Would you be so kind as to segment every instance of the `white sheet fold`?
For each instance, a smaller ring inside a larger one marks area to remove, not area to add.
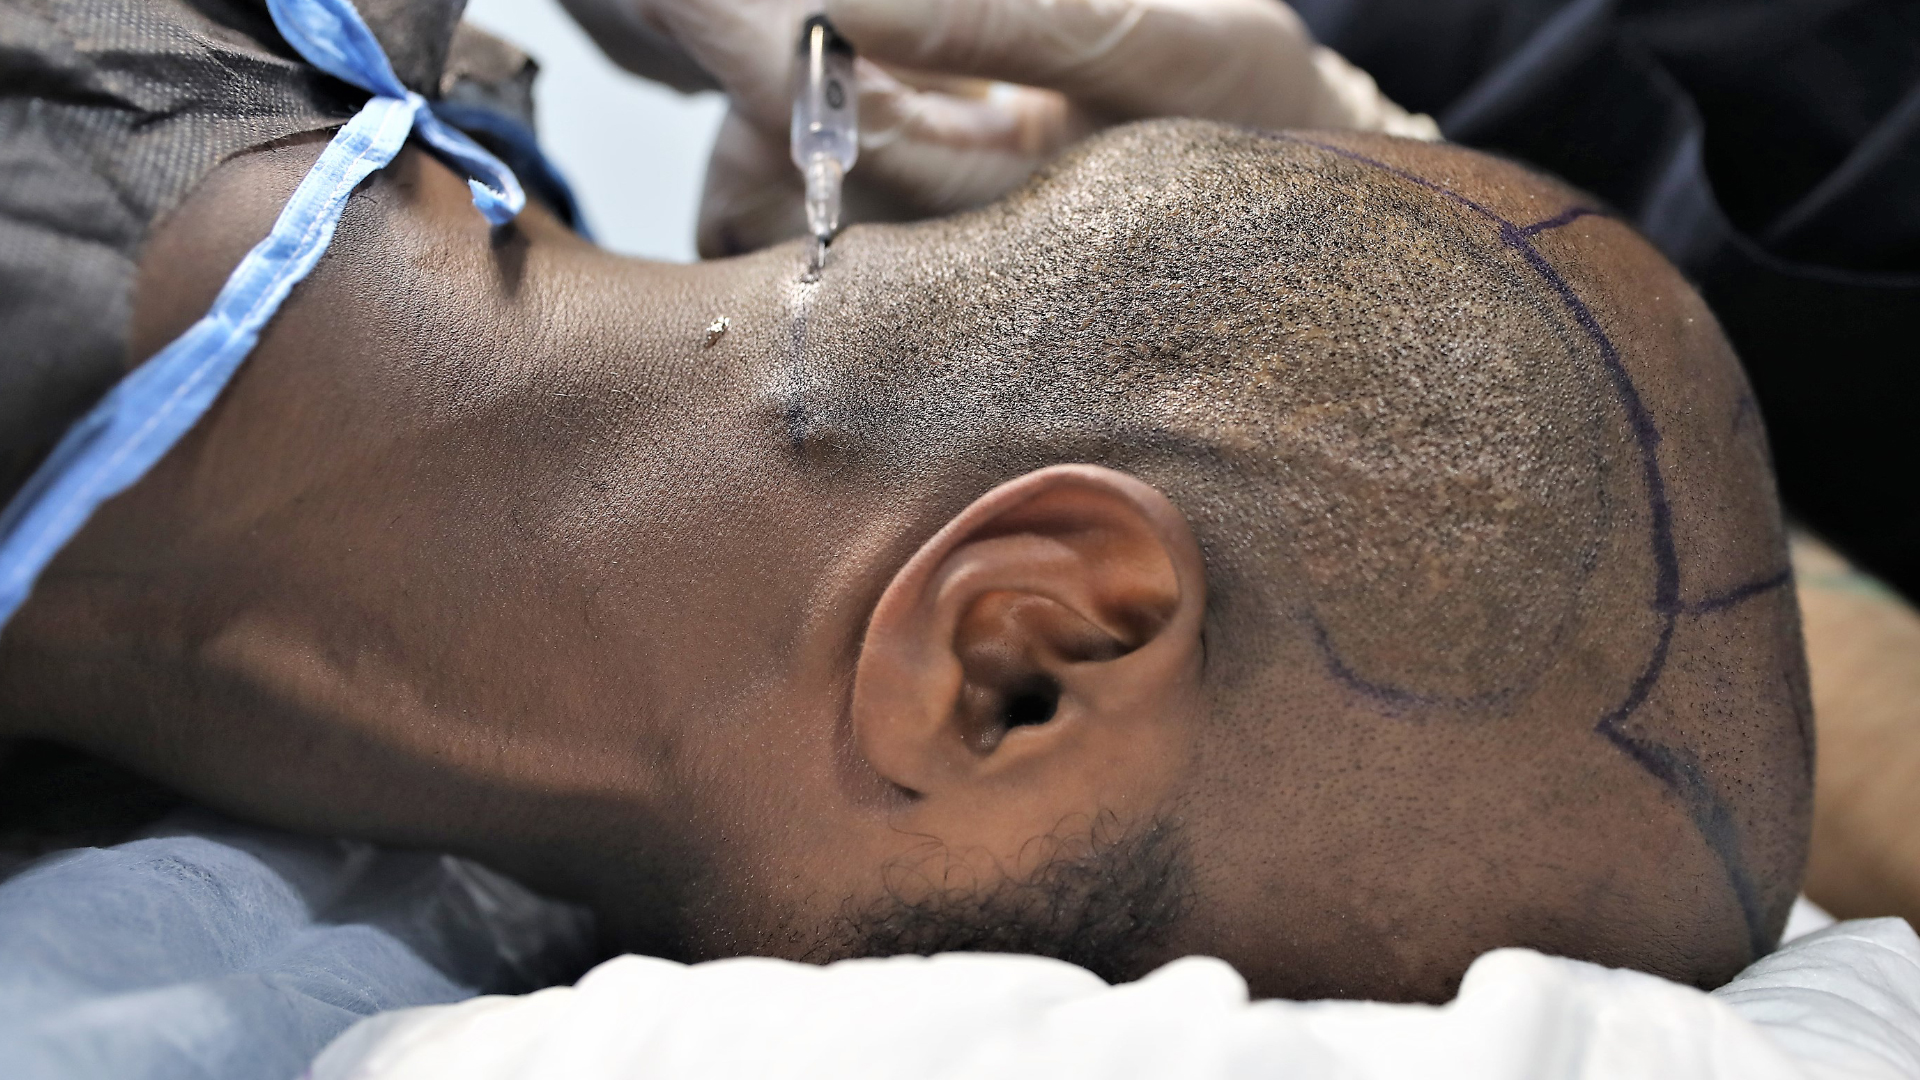
[[[690,966],[635,956],[608,961],[572,987],[398,1012],[364,1021],[338,1039],[314,1064],[312,1080],[597,1080],[601,1078],[1035,1078],[1221,1078],[1295,1076],[1365,1080],[1841,1080],[1920,1079],[1920,939],[1899,919],[1844,922],[1791,942],[1712,995],[1657,978],[1516,949],[1496,950],[1474,962],[1455,1001],[1439,1007],[1353,1002],[1249,1002],[1241,977],[1218,959],[1184,958],[1133,984],[1112,987],[1071,965],[1032,957],[963,955],[849,961],[822,968],[763,959],[737,959]]]

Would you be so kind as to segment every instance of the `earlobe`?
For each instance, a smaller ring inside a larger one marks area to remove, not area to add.
[[[1068,465],[1028,473],[983,495],[932,537],[894,577],[873,612],[856,670],[852,720],[857,751],[880,776],[919,796],[947,787],[1008,782],[1061,759],[1100,760],[1104,743],[1122,749],[1128,729],[1167,721],[1198,681],[1205,596],[1204,567],[1187,521],[1159,491],[1127,474],[1096,466]]]

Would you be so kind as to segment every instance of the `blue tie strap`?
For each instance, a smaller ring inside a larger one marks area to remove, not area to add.
[[[512,171],[471,139],[436,116],[425,99],[401,84],[380,44],[349,0],[269,0],[270,13],[283,36],[310,64],[375,95],[335,135],[282,210],[273,227],[232,272],[208,313],[178,338],[124,378],[68,431],[0,515],[0,628],[19,610],[42,571],[102,503],[135,484],[210,408],[258,340],[259,334],[297,283],[304,279],[327,250],[350,194],[366,177],[391,162],[413,132],[468,175],[475,207],[496,226],[511,220],[524,207],[525,195]]]
[[[350,0],[269,0],[270,12],[283,37],[313,66],[376,95],[407,103],[414,128],[426,142],[466,171],[476,207],[495,225],[505,224],[524,208],[524,194],[515,176],[501,161],[433,113],[424,97],[406,88],[397,78],[386,54]]]

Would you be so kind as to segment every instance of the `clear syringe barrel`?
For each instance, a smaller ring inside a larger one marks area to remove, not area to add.
[[[853,50],[822,13],[809,16],[802,25],[796,57],[790,139],[792,159],[805,178],[808,228],[822,242],[829,241],[839,226],[841,185],[846,171],[854,165],[858,150],[858,122]]]

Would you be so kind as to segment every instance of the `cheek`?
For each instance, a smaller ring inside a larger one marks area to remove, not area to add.
[[[680,730],[696,733],[678,771],[684,779],[682,803],[691,819],[703,867],[687,903],[695,956],[709,958],[748,954],[816,961],[831,945],[850,905],[869,903],[879,892],[880,868],[897,855],[903,838],[888,826],[896,795],[850,758],[839,695],[829,681],[824,686],[799,679],[746,689],[683,718]]]
[[[1177,813],[1174,796],[1189,780],[1193,758],[1192,717],[1106,715],[1098,718],[1076,712],[1068,699],[1046,723],[1011,729],[991,752],[996,761],[972,783],[946,788],[930,797],[897,800],[881,814],[867,851],[884,874],[883,891],[911,898],[914,891],[973,886],[1007,879],[1024,880],[1055,859],[1081,855],[1137,833],[1157,818]]]

